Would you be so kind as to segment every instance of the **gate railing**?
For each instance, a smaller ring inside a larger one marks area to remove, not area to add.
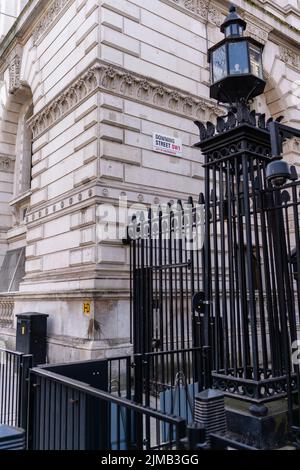
[[[107,359],[108,363],[108,388],[109,392],[120,397],[124,397],[135,402],[162,412],[183,417],[190,423],[193,415],[195,395],[207,387],[208,376],[207,359],[207,351],[201,347],[179,350],[148,353]]]
[[[140,213],[134,218],[128,228],[128,237],[127,241],[130,245],[132,308],[132,322],[134,353],[142,353],[189,348],[201,345],[200,330],[198,317],[192,307],[192,300],[194,293],[203,290],[204,284],[202,273],[204,262],[204,254],[202,250],[204,224],[203,215],[204,206],[201,194],[197,205],[191,197],[185,206],[180,200],[175,204],[169,204],[164,207],[158,207],[156,213],[150,210],[148,214]]]
[[[101,391],[84,383],[50,372],[44,369],[35,368],[30,371],[30,407],[28,433],[28,448],[34,450],[147,450],[180,449],[182,439],[186,437],[186,422],[183,418],[177,417],[140,405],[129,400],[107,392]]]
[[[3,424],[20,427],[26,429],[27,425],[28,395],[28,389],[29,371],[32,366],[32,356],[16,352],[3,349],[0,349],[0,424]]]

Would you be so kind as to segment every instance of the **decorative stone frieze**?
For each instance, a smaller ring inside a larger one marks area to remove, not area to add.
[[[7,326],[8,325],[12,325],[13,323],[14,302],[14,300],[10,298],[0,297],[0,324]]]
[[[153,79],[144,77],[121,68],[104,63],[97,63],[74,82],[63,92],[37,114],[32,117],[29,122],[33,132],[33,138],[37,138],[42,133],[71,110],[92,93],[98,90],[108,91],[117,95],[141,102],[188,117],[195,119],[203,118],[203,114],[207,111],[211,114],[222,115],[224,111],[213,102],[207,99],[197,97],[188,93],[184,93],[177,89],[165,85]]]
[[[272,30],[272,27],[255,18],[251,15],[244,13],[243,15],[243,19],[247,22],[247,26],[246,30],[245,35],[248,36],[252,37],[258,41],[264,44],[268,41],[269,34]]]
[[[16,90],[20,88],[20,77],[21,63],[21,59],[20,57],[17,53],[11,60],[9,66],[9,92],[13,94]]]
[[[284,62],[288,65],[294,67],[298,69],[300,68],[300,54],[293,50],[289,48],[282,46],[280,46],[279,53],[280,60]]]
[[[218,9],[216,5],[212,4],[211,0],[167,0],[168,2],[173,3],[186,10],[200,17],[205,20],[210,22],[216,25],[220,26],[224,18],[224,16],[220,10]]]
[[[42,36],[50,29],[53,23],[66,5],[71,1],[69,0],[53,0],[50,5],[42,17],[38,22],[34,30],[33,35],[33,41],[35,45]]]
[[[294,153],[298,155],[300,155],[300,139],[295,137],[295,138],[292,139],[288,139],[284,144],[285,153]]]

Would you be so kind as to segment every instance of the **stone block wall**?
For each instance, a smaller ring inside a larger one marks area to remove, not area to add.
[[[1,85],[0,162],[0,264],[7,249],[26,246],[26,274],[18,293],[14,293],[14,313],[37,311],[49,314],[49,361],[93,357],[129,349],[129,251],[117,237],[112,240],[99,240],[99,224],[102,204],[107,204],[117,208],[120,197],[128,199],[129,204],[143,203],[147,206],[198,195],[203,189],[202,155],[192,146],[199,139],[193,120],[214,121],[223,111],[209,96],[209,71],[207,63],[207,48],[222,38],[219,27],[229,6],[222,2],[170,0],[62,0],[45,2],[34,0],[15,28],[23,41],[8,42],[5,38],[0,46],[2,78]],[[265,70],[268,81],[266,93],[256,104],[259,110],[277,116],[284,113],[288,122],[298,123],[299,115],[293,86],[299,80],[300,58],[297,48],[299,35],[283,23],[292,15],[298,25],[300,15],[292,9],[287,12],[274,6],[282,22],[241,0],[243,14],[248,22],[248,33],[265,44]],[[19,223],[12,209],[23,206],[12,204],[17,132],[20,110],[31,95],[34,115],[29,121],[33,135],[31,188],[25,199],[27,214]],[[182,157],[173,157],[154,152],[152,140],[155,132],[182,139],[183,148]],[[83,305],[88,301],[91,307],[89,315],[84,314]]]

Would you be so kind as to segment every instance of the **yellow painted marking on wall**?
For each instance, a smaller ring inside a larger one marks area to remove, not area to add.
[[[84,315],[85,315],[89,316],[91,313],[91,302],[88,301],[83,303],[83,311]]]

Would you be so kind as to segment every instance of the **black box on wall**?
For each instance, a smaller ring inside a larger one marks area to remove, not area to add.
[[[33,313],[23,313],[17,315],[16,346],[16,350],[25,354],[33,354],[33,365],[46,364],[47,348],[47,320],[48,316],[47,314]]]

